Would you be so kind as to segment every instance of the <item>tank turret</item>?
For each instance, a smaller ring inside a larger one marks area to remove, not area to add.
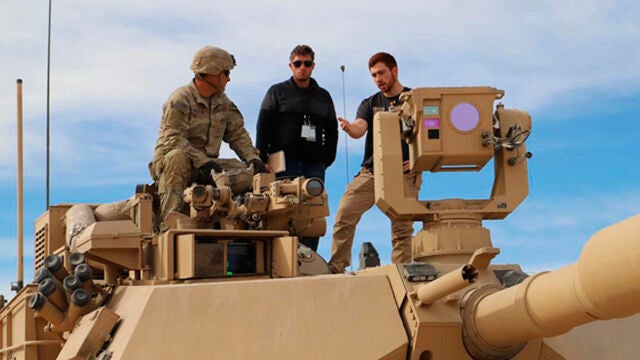
[[[168,215],[164,232],[157,225],[157,196],[155,184],[138,186],[132,198],[108,204],[63,204],[51,206],[35,223],[35,279],[5,306],[0,299],[0,358],[33,359],[126,359],[130,358],[251,359],[389,359],[407,360],[476,359],[570,359],[635,358],[640,351],[633,335],[640,325],[640,271],[635,264],[640,257],[640,214],[604,229],[592,236],[576,263],[554,271],[528,275],[517,264],[493,264],[500,250],[494,246],[483,221],[505,219],[528,196],[527,139],[533,126],[528,113],[494,104],[505,92],[491,87],[418,88],[402,94],[403,105],[390,112],[378,112],[373,119],[376,205],[391,218],[423,222],[412,243],[413,263],[380,266],[377,250],[368,242],[360,253],[360,269],[352,274],[329,274],[326,262],[312,250],[298,244],[298,236],[323,236],[329,211],[327,194],[321,180],[300,178],[276,180],[273,174],[255,174],[238,161],[227,161],[235,167],[212,173],[212,182],[191,184],[183,194],[185,209]],[[476,172],[493,163],[494,183],[487,199],[443,199],[419,200],[405,195],[402,169],[401,140],[409,144],[412,172]]]
[[[523,274],[516,265],[494,266],[489,263],[500,251],[491,244],[489,231],[482,226],[483,220],[503,219],[517,207],[528,194],[527,161],[531,156],[524,144],[531,131],[531,118],[526,112],[506,109],[500,103],[493,112],[493,101],[502,97],[503,91],[494,88],[420,88],[404,93],[405,104],[398,111],[379,113],[374,120],[374,139],[376,175],[376,198],[378,206],[391,218],[421,220],[424,227],[413,240],[414,264],[398,265],[397,269],[369,269],[362,273],[385,273],[391,279],[401,279],[394,288],[396,295],[406,293],[407,302],[397,300],[411,339],[410,359],[445,359],[470,357],[476,359],[542,359],[540,343],[545,338],[562,334],[577,326],[600,320],[628,317],[640,312],[640,273],[634,265],[640,255],[639,243],[640,215],[600,231],[587,243],[578,262],[556,271],[517,277],[516,284],[503,281],[505,273]],[[486,199],[461,199],[417,200],[404,195],[401,166],[400,138],[387,135],[398,131],[398,123],[410,147],[412,172],[478,171],[493,158],[495,176],[491,196]],[[447,338],[446,342],[433,340]]]

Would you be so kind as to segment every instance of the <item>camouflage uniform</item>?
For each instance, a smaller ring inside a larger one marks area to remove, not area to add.
[[[172,94],[164,105],[158,138],[151,167],[151,175],[157,183],[161,202],[160,216],[163,220],[171,210],[180,211],[183,205],[182,194],[187,185],[193,181],[197,169],[209,161],[217,159],[222,141],[226,141],[241,159],[248,162],[253,159],[259,159],[259,154],[244,126],[243,118],[238,109],[223,92],[217,93],[210,98],[200,96],[193,82],[188,85],[179,88]]]

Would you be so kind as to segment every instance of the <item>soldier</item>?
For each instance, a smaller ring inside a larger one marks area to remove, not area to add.
[[[267,172],[247,131],[244,127],[243,117],[236,106],[224,93],[226,85],[230,80],[230,72],[236,64],[234,56],[222,49],[212,46],[205,46],[196,52],[191,65],[191,69],[195,75],[192,82],[175,90],[163,106],[163,113],[153,159],[150,165],[151,176],[157,184],[160,197],[160,230],[166,229],[165,218],[172,211],[181,211],[183,204],[182,192],[190,183],[198,180],[211,181],[211,170],[222,171],[218,159],[221,142],[225,141],[243,161],[253,165],[255,172]]]
[[[333,231],[332,256],[329,262],[330,270],[335,273],[343,273],[351,260],[351,248],[354,240],[355,228],[363,213],[373,206],[375,199],[374,192],[373,143],[373,118],[376,111],[387,111],[400,105],[399,97],[402,92],[411,90],[402,85],[398,79],[398,69],[396,61],[393,56],[387,53],[381,52],[372,56],[369,61],[369,70],[373,80],[380,91],[368,98],[363,100],[357,111],[356,120],[352,123],[339,117],[340,126],[349,136],[356,139],[361,137],[366,133],[364,156],[360,171],[347,188],[341,199],[336,215]],[[413,223],[409,221],[392,221],[392,263],[407,263],[412,261],[411,246],[411,241],[413,233]],[[402,142],[404,181],[410,195],[417,198],[422,181],[421,173],[410,173],[409,150],[406,142]],[[400,137],[400,126],[398,129]]]
[[[267,160],[268,156],[279,151],[283,151],[286,165],[284,170],[276,174],[277,178],[316,177],[324,181],[325,171],[335,160],[338,135],[336,115],[331,95],[310,76],[315,67],[314,52],[308,45],[298,45],[291,51],[289,67],[292,73],[291,78],[270,87],[263,100],[258,118],[256,146],[260,151],[263,162]],[[316,251],[318,246],[318,237],[314,238],[303,238],[299,241]]]

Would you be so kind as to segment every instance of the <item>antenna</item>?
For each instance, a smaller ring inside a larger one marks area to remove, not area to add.
[[[18,292],[23,288],[23,204],[23,138],[22,125],[23,121],[22,86],[22,79],[17,79],[17,248],[18,252],[17,261],[17,281],[12,283],[11,284],[11,290]]]
[[[52,4],[52,0],[49,0],[48,24],[48,28],[47,71],[47,79],[46,108],[46,209],[48,210],[50,206],[49,200],[50,198],[50,64],[51,42],[51,24]]]
[[[343,114],[343,118],[345,119],[347,118],[346,113],[346,104],[345,81],[345,72],[346,66],[341,64],[340,69],[342,73],[342,80]],[[347,185],[349,182],[349,167],[348,144],[348,134],[344,131],[344,135],[345,143],[344,141],[345,148],[346,170],[346,179]]]

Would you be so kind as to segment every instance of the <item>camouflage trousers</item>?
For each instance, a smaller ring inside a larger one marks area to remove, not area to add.
[[[160,231],[165,229],[164,222],[167,215],[173,211],[182,212],[184,206],[183,193],[187,186],[196,181],[199,169],[193,166],[191,161],[184,151],[177,149],[170,151],[159,160],[151,163],[149,168],[151,176],[158,186],[158,194],[160,199],[159,224]],[[229,171],[229,170],[246,169],[247,165],[242,161],[235,159],[227,159],[211,158],[223,169]],[[252,180],[251,175],[246,175],[246,178],[238,175],[233,179],[239,181],[233,185],[229,185],[233,190],[235,185],[238,187],[251,186]]]
[[[168,152],[164,157],[152,164],[151,169],[153,179],[157,182],[160,201],[160,218],[162,223],[170,211],[181,211],[183,206],[183,192],[193,177],[194,172],[192,166],[191,161],[183,150],[175,149]]]
[[[362,215],[374,205],[375,201],[374,188],[374,174],[364,167],[348,186],[341,199],[336,215],[333,230],[332,255],[328,265],[333,273],[343,273],[351,263],[352,249],[356,226]],[[391,221],[391,232],[392,251],[391,258],[393,263],[408,263],[412,261],[412,251],[411,244],[413,232],[413,221]],[[407,195],[417,198],[422,182],[421,174],[405,174],[404,178]]]

